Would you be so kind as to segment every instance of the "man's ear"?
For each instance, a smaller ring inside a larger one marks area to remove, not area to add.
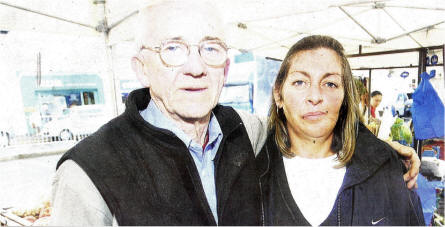
[[[277,89],[274,85],[272,89],[273,91],[273,95],[276,105],[278,108],[282,108],[282,102],[281,93],[278,88]]]
[[[224,83],[226,82],[228,74],[230,64],[230,60],[231,59],[227,58],[224,68]]]
[[[150,87],[148,76],[145,74],[144,65],[142,61],[138,56],[134,56],[131,60],[131,64],[132,68],[141,84],[144,86],[142,87]]]

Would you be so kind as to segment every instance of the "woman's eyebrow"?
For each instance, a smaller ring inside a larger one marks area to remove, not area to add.
[[[307,77],[310,77],[309,73],[305,71],[298,70],[294,70],[294,71],[289,72],[289,75],[295,75],[293,74],[297,73],[301,74]],[[329,72],[325,73],[322,77],[322,79],[323,79],[330,76],[334,76],[336,75],[341,77],[342,75],[340,73],[336,72]]]
[[[307,77],[310,77],[309,73],[308,73],[304,71],[299,70],[295,70],[288,73],[290,75],[295,75],[295,73],[298,73],[303,75]]]
[[[330,76],[339,76],[341,79],[342,75],[342,74],[335,72],[331,72],[329,73],[325,73],[322,78],[323,79]]]

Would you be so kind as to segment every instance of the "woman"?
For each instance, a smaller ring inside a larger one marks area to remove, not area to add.
[[[340,42],[325,36],[310,36],[299,41],[290,49],[282,64],[274,85],[272,106],[270,112],[269,125],[270,133],[267,141],[257,159],[260,174],[264,219],[266,225],[424,225],[420,202],[416,194],[406,188],[402,175],[403,169],[395,151],[368,131],[359,121],[358,101],[349,65]]]
[[[381,103],[382,99],[382,94],[381,92],[376,90],[371,93],[371,103],[370,101],[371,109],[371,115],[373,118],[377,118],[376,117],[375,111],[379,104]]]

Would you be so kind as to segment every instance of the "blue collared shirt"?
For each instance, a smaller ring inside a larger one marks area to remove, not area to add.
[[[196,166],[201,180],[206,197],[211,210],[216,221],[218,224],[216,189],[215,185],[214,166],[214,159],[223,136],[219,123],[214,115],[211,116],[208,128],[208,143],[203,151],[202,146],[194,141],[179,128],[173,122],[163,115],[154,102],[155,101],[150,100],[148,107],[140,112],[140,113],[144,120],[156,127],[166,129],[175,134],[186,146],[188,148]]]

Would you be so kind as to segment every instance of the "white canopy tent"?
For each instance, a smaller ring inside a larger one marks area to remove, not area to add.
[[[277,1],[269,0],[249,0],[243,1],[231,0],[215,1],[226,17],[231,36],[228,42],[234,48],[251,51],[259,55],[276,58],[282,58],[290,46],[296,41],[309,34],[323,34],[332,36],[340,40],[344,44],[348,54],[358,53],[360,44],[363,52],[369,52],[430,46],[443,45],[445,38],[445,0],[384,0],[380,1],[372,0],[339,1],[315,0],[281,0]],[[51,32],[67,34],[78,36],[97,36],[107,32],[110,45],[124,41],[132,41],[132,24],[134,16],[140,7],[155,2],[151,0],[92,0],[82,1],[60,0],[0,0],[0,29],[8,31],[15,30],[29,30],[41,32]]]
[[[341,1],[317,0],[229,0],[219,1],[213,0],[225,16],[229,35],[227,42],[230,46],[243,52],[248,51],[260,56],[282,59],[292,44],[303,37],[312,34],[330,35],[342,42],[348,54],[354,54],[443,45],[445,41],[445,0],[345,0]],[[104,56],[100,61],[95,62],[107,76],[110,92],[115,95],[116,75],[130,74],[129,59],[132,53],[133,23],[139,7],[163,0],[86,0],[82,1],[62,0],[0,0],[0,37],[16,32],[22,36],[32,33],[57,34],[70,40],[57,49],[68,48],[79,40],[88,40],[90,49],[76,50],[76,56]],[[373,60],[372,64],[414,64],[418,64],[418,58],[411,56],[409,60],[399,58],[385,59],[381,62]],[[352,60],[352,67],[356,68],[369,65],[362,61]],[[75,64],[89,64],[78,60]],[[34,52],[41,52],[38,47]],[[403,63],[391,62],[395,60]],[[117,97],[113,97],[115,104]],[[12,41],[17,40],[17,35]]]

